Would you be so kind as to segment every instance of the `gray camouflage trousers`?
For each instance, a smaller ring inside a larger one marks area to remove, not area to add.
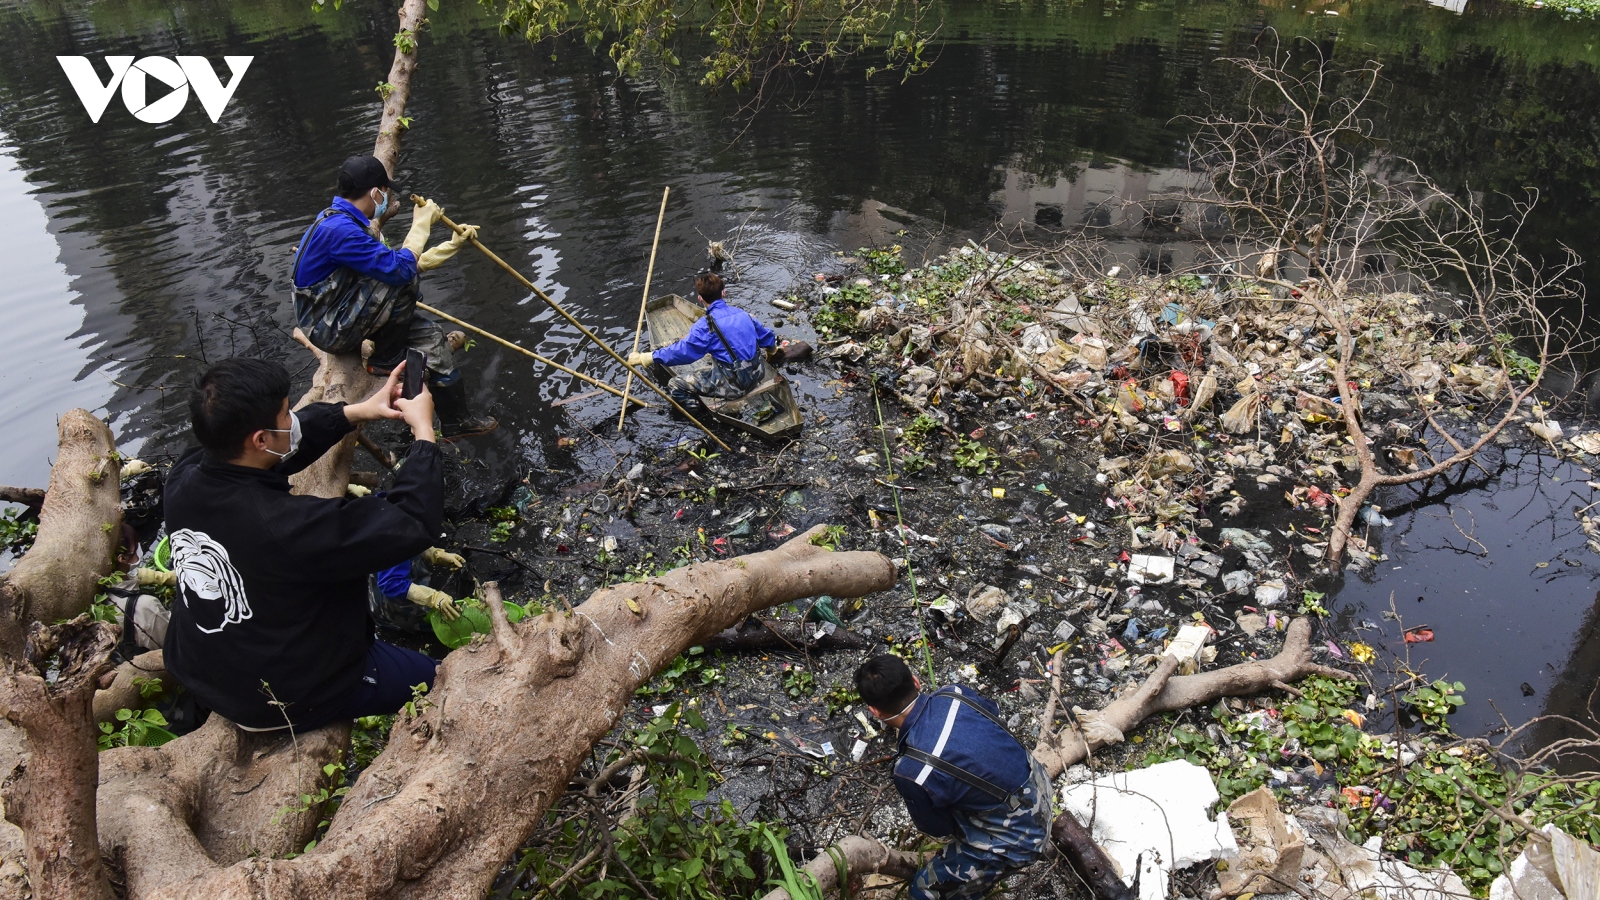
[[[964,900],[981,897],[1001,879],[1035,862],[1044,853],[1052,817],[1052,789],[1049,777],[1041,763],[1030,755],[1033,775],[1023,789],[1023,805],[1013,813],[1003,805],[991,810],[955,812],[960,835],[946,845],[915,874],[909,893],[911,900]]]
[[[668,394],[681,405],[688,407],[692,404],[699,404],[701,397],[725,399],[735,399],[743,396],[760,383],[764,372],[762,351],[758,350],[757,355],[749,360],[742,361],[736,366],[731,366],[711,357],[712,365],[686,377],[674,375],[668,384]]]

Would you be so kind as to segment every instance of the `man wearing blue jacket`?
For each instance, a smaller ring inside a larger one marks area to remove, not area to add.
[[[649,353],[632,353],[627,360],[631,366],[645,366],[655,362],[670,367],[692,363],[708,355],[713,363],[710,367],[687,376],[674,376],[668,384],[668,392],[678,403],[688,408],[702,405],[701,397],[732,399],[740,398],[761,383],[765,371],[761,350],[771,350],[777,345],[774,333],[747,313],[728,304],[724,297],[725,283],[716,273],[703,273],[696,279],[696,293],[707,309],[705,316],[696,321],[683,339]]]
[[[492,417],[474,414],[469,407],[468,392],[453,357],[465,335],[446,336],[439,324],[415,311],[421,296],[419,274],[441,265],[476,233],[476,226],[466,225],[448,240],[424,251],[431,229],[443,212],[430,200],[414,209],[410,231],[399,249],[389,247],[377,235],[373,223],[381,224],[400,202],[384,163],[371,155],[347,158],[338,175],[338,194],[304,233],[291,266],[296,323],[314,346],[331,353],[358,353],[365,339],[375,343],[366,365],[371,374],[386,375],[402,362],[409,347],[426,354],[430,386],[441,422],[440,439],[447,441],[491,431],[498,425]]]
[[[920,684],[900,657],[882,654],[867,661],[855,673],[856,690],[875,717],[898,729],[897,755],[893,768],[893,781],[918,829],[936,837],[954,838],[917,872],[910,890],[911,900],[952,900],[981,897],[1001,879],[1037,861],[1045,848],[1051,822],[1051,782],[1042,765],[1013,737],[999,719],[995,703],[959,686],[948,686],[928,695],[920,695]]]

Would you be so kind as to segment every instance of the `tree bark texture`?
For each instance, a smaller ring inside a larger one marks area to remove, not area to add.
[[[97,722],[112,722],[117,711],[124,708],[137,709],[145,705],[139,686],[147,681],[159,682],[165,690],[175,683],[164,668],[164,658],[161,650],[146,651],[119,665],[106,677],[101,678],[102,687],[95,695],[93,702],[94,717]]]
[[[0,793],[8,826],[0,826],[4,885],[16,885],[31,880],[34,897],[108,897],[109,885],[98,854],[84,851],[97,834],[92,786],[97,776],[96,729],[92,714],[93,690],[106,667],[103,655],[97,660],[84,657],[115,637],[107,626],[79,621],[46,629],[37,622],[73,619],[91,605],[99,579],[111,571],[120,534],[120,465],[108,427],[88,412],[75,408],[58,421],[58,454],[39,516],[38,534],[33,546],[0,581],[0,713],[6,721],[0,728]],[[43,675],[53,667],[59,670],[53,684]]]
[[[205,740],[190,735],[162,747],[109,752],[101,801],[101,852],[122,864],[129,898],[172,898],[481,897],[504,861],[525,841],[596,742],[611,730],[637,688],[680,653],[761,608],[819,594],[852,597],[888,588],[895,580],[894,566],[879,553],[829,551],[810,543],[820,526],[771,551],[687,567],[653,579],[599,590],[570,614],[551,613],[509,625],[497,593],[486,591],[495,632],[451,653],[442,664],[436,685],[415,714],[397,717],[388,746],[356,783],[322,841],[311,852],[291,860],[255,856],[230,865],[209,855],[188,824],[223,787],[197,779],[194,760],[212,752]]]
[[[313,377],[312,386],[293,407],[298,409],[315,402],[333,402],[355,403],[366,399],[382,384],[382,380],[369,375],[359,354],[330,354],[311,348],[321,362]],[[335,499],[345,496],[357,441],[357,433],[352,431],[313,464],[290,478],[293,494]]]
[[[97,678],[109,668],[109,655],[116,643],[117,629],[82,615],[63,625],[45,626],[34,622],[23,658],[6,658],[6,674],[0,678],[0,715],[23,732],[24,757],[1,787],[7,820],[21,829],[24,839],[26,864],[35,897],[94,900],[113,896],[96,840],[95,787],[97,780],[97,729],[91,712]],[[54,680],[47,680],[44,673],[54,671]]]
[[[383,162],[392,177],[395,173],[399,154],[401,133],[405,130],[400,123],[408,103],[412,76],[417,66],[416,49],[404,53],[397,46],[388,79],[391,90],[385,99],[379,131],[372,154]],[[399,12],[399,33],[410,35],[414,41],[424,22],[427,10],[426,0],[405,0]]]
[[[1125,734],[1149,716],[1215,701],[1221,697],[1252,694],[1314,674],[1351,680],[1351,674],[1315,663],[1311,659],[1311,619],[1295,618],[1286,632],[1283,649],[1271,659],[1247,662],[1195,675],[1174,675],[1178,660],[1165,656],[1155,672],[1136,690],[1117,699],[1099,711],[1076,710],[1081,722],[1054,733],[1051,722],[1041,722],[1041,736],[1033,752],[1053,778],[1066,768],[1084,760],[1093,751],[1122,741]]]
[[[120,463],[109,428],[85,410],[75,409],[63,415],[58,424],[58,452],[46,498],[40,512],[37,537],[32,547],[0,581],[0,651],[13,658],[20,658],[30,621],[53,622],[72,618],[87,609],[95,595],[98,579],[110,573],[120,535],[121,503],[119,483]]]
[[[1094,842],[1090,833],[1071,812],[1064,811],[1054,819],[1050,833],[1052,841],[1078,875],[1090,888],[1094,900],[1135,900],[1137,895],[1119,877],[1114,863],[1099,845]]]
[[[46,491],[43,489],[7,486],[0,486],[0,501],[36,508],[42,506]]]
[[[874,839],[858,835],[850,835],[832,845],[845,859],[848,880],[854,881],[866,874],[875,873],[909,881],[923,862],[924,856],[917,853],[895,850]],[[839,891],[838,866],[833,855],[824,851],[799,870],[812,877],[823,896]],[[794,900],[788,890],[780,887],[763,896],[760,900]]]

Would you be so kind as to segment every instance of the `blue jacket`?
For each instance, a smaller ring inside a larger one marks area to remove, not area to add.
[[[377,583],[384,596],[391,599],[400,600],[406,599],[409,590],[413,582],[411,577],[412,565],[412,560],[408,559],[376,574]]]
[[[365,230],[369,219],[350,201],[336,196],[331,207],[335,212],[309,228],[302,239],[293,268],[294,286],[308,287],[326,278],[340,267],[349,267],[362,275],[390,285],[403,285],[413,280],[418,273],[416,256],[407,248],[391,249]]]
[[[898,748],[912,747],[1008,790],[1020,789],[1031,776],[1031,764],[1028,751],[1006,731],[968,706],[947,696],[947,692],[960,692],[998,716],[999,707],[970,689],[954,685],[918,698],[899,729]],[[953,813],[963,810],[991,809],[1003,802],[945,773],[909,758],[898,757],[893,767],[893,780],[915,824],[925,833],[939,838],[956,834],[957,826]]]
[[[729,365],[755,358],[760,348],[771,348],[777,343],[774,333],[745,312],[730,306],[721,298],[708,306],[707,316],[696,321],[686,336],[677,342],[656,350],[652,354],[655,361],[667,366],[675,366],[695,362],[709,353],[716,360]],[[714,317],[718,327],[739,358],[731,358],[723,344],[707,323],[707,317]]]

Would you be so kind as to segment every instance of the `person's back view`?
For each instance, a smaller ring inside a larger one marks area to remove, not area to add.
[[[918,871],[909,890],[912,900],[950,900],[980,897],[1002,878],[1036,861],[1042,853],[1049,833],[1052,804],[1050,781],[1043,767],[998,719],[999,707],[969,689],[953,685],[922,696],[919,683],[901,658],[883,654],[864,663],[854,675],[858,693],[875,716],[899,730],[892,779],[917,827],[932,836],[954,838]]]
[[[709,357],[711,366],[688,376],[674,376],[667,385],[672,398],[687,408],[701,406],[703,397],[730,399],[741,397],[761,383],[766,368],[762,350],[770,351],[777,345],[774,333],[747,313],[726,303],[724,279],[713,273],[704,273],[696,279],[696,294],[707,310],[682,339],[650,353],[632,353],[628,359],[629,365],[644,366],[656,362],[668,367],[684,365]]]

